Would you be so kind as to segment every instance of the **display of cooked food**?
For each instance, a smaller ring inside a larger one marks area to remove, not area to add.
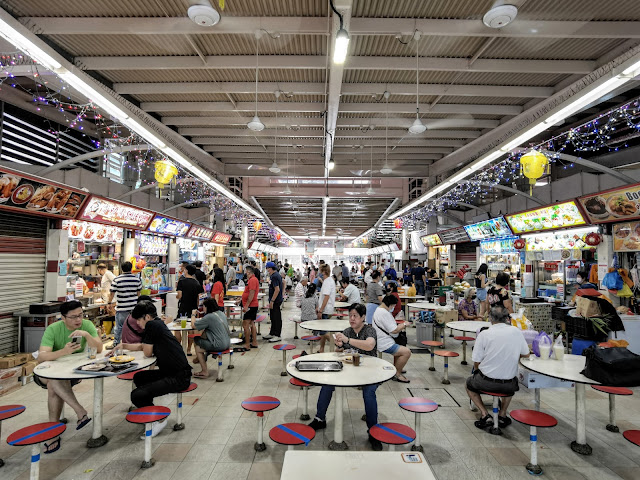
[[[135,360],[135,357],[128,355],[118,355],[113,357],[112,357],[108,360],[113,363],[127,363],[132,361]]]
[[[584,205],[587,211],[592,215],[597,217],[600,216],[607,216],[606,206],[604,201],[601,197],[597,196],[589,199],[585,201]]]
[[[47,205],[46,210],[51,213],[56,213],[60,212],[62,208],[66,203],[70,196],[72,192],[70,190],[62,189],[58,189]]]
[[[75,216],[82,202],[82,198],[77,194],[73,193],[70,197],[60,212],[62,216],[63,215],[73,217]]]
[[[634,236],[629,236],[623,241],[623,245],[624,249],[631,250],[640,250],[640,237]]]
[[[607,203],[607,207],[610,213],[614,215],[619,217],[626,216],[630,216],[635,214],[637,210],[636,204],[633,202],[628,200],[622,195],[615,195],[608,199]]]
[[[86,371],[100,371],[104,369],[105,369],[106,365],[103,363],[92,363],[94,364],[89,364],[82,367],[81,370]]]
[[[35,191],[33,185],[29,184],[24,184],[17,188],[13,193],[11,197],[12,202],[17,205],[23,204],[30,200],[33,195],[34,191]]]
[[[11,196],[14,190],[18,185],[20,178],[14,175],[4,174],[0,179],[0,202],[6,202]]]
[[[56,187],[47,185],[43,185],[38,188],[31,199],[26,208],[33,210],[40,210],[45,208],[49,203],[52,199],[56,190]]]
[[[614,230],[615,237],[623,239],[624,238],[628,237],[631,233],[631,229],[629,225],[627,224],[623,224],[618,226],[617,225],[615,229]]]

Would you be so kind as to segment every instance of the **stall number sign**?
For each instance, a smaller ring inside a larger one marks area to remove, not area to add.
[[[126,205],[101,198],[96,197],[92,197],[79,218],[81,220],[91,221],[118,225],[141,229],[145,229],[153,216],[153,213]]]
[[[194,225],[188,230],[187,237],[199,240],[210,241],[214,235],[214,231],[202,226]]]

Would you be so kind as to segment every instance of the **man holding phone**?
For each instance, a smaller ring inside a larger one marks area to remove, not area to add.
[[[37,359],[39,363],[46,361],[54,361],[63,356],[83,352],[86,347],[93,347],[97,353],[102,352],[103,345],[92,321],[83,319],[82,304],[76,300],[63,303],[60,307],[61,320],[48,326],[44,333],[39,350]],[[81,429],[91,421],[86,410],[78,401],[72,389],[81,380],[61,380],[43,379],[34,373],[34,383],[48,390],[48,402],[49,420],[53,422],[59,421],[64,402],[76,412],[77,420],[76,430]],[[45,454],[52,453],[60,448],[60,436],[46,445]]]

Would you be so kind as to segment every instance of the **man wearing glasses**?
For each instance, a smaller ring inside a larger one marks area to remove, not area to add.
[[[60,307],[62,319],[48,326],[44,333],[39,350],[37,359],[39,363],[46,361],[54,361],[63,356],[83,352],[87,346],[95,348],[97,353],[102,352],[103,346],[93,322],[83,319],[82,304],[76,300],[63,303]],[[48,403],[49,421],[58,422],[64,402],[76,412],[77,420],[76,430],[81,429],[91,421],[86,410],[77,400],[72,388],[80,380],[61,380],[43,379],[34,374],[34,382],[43,388],[48,389]],[[60,437],[46,445],[45,453],[52,453],[60,448]]]

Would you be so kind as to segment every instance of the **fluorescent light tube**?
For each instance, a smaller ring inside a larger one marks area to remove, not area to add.
[[[348,33],[345,29],[341,29],[337,32],[335,41],[334,50],[333,62],[337,64],[342,64],[345,62],[347,54],[349,42],[349,37]]]

